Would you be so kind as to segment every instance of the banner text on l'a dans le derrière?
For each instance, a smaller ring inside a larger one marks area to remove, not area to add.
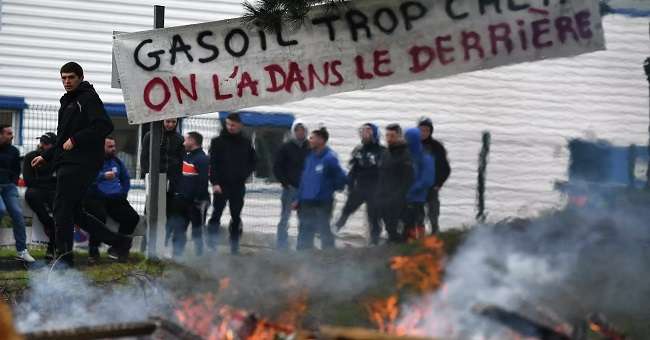
[[[275,104],[336,93],[444,76],[505,65],[550,58],[573,56],[605,48],[598,0],[362,0],[349,3],[334,10],[325,7],[312,10],[302,26],[296,29],[279,28],[272,32],[262,30],[237,19],[115,35],[114,51],[130,123],[139,123],[211,112],[228,111],[259,105]]]

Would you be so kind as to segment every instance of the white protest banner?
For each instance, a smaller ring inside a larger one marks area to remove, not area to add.
[[[251,106],[281,103],[353,90],[375,88],[385,85],[438,77],[522,62],[575,55],[605,49],[598,0],[361,0],[348,3],[335,10],[323,7],[312,10],[302,26],[296,30],[277,29],[273,32],[266,32],[237,19],[117,35],[114,40],[114,51],[130,123],[139,123],[211,112],[235,110]]]

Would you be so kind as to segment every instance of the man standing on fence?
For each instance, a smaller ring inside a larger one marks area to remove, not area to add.
[[[435,181],[427,196],[426,209],[426,213],[431,225],[432,234],[436,234],[439,230],[439,221],[440,209],[439,192],[442,187],[450,175],[451,171],[447,156],[447,152],[444,146],[437,140],[433,138],[434,127],[430,118],[422,117],[418,122],[418,126],[420,130],[422,143],[425,151],[434,158],[435,164]]]
[[[12,127],[8,125],[0,125],[0,218],[4,217],[7,212],[11,218],[16,248],[17,252],[16,258],[25,262],[34,262],[35,260],[29,253],[26,246],[26,233],[25,224],[17,187],[17,182],[20,175],[20,159],[18,149],[11,144],[14,136]]]
[[[54,170],[52,164],[47,164],[39,168],[32,168],[31,163],[34,158],[41,155],[52,147],[56,142],[56,135],[52,132],[47,132],[39,138],[39,144],[36,150],[25,155],[23,166],[23,176],[27,189],[25,193],[25,200],[43,226],[44,231],[49,239],[46,252],[46,259],[54,259],[55,224],[54,220],[50,214],[53,210],[54,198],[56,191],[56,177],[54,177]]]
[[[105,140],[105,159],[103,165],[90,189],[89,197],[86,201],[86,211],[105,225],[108,216],[120,224],[118,233],[125,238],[125,243],[109,248],[107,252],[110,258],[123,262],[127,261],[131,245],[131,236],[137,226],[140,217],[127,199],[130,188],[130,177],[127,169],[122,161],[116,157],[117,150],[115,139],[109,136]],[[91,234],[89,240],[89,260],[96,261],[100,258],[99,250],[102,240],[96,235]]]
[[[62,261],[69,266],[73,266],[73,242],[74,224],[82,218],[83,211],[82,206],[84,197],[102,165],[104,158],[104,139],[113,131],[113,125],[105,110],[101,100],[91,84],[84,80],[83,68],[78,63],[70,62],[62,66],[60,73],[63,85],[66,91],[60,100],[61,106],[58,116],[57,141],[55,145],[41,156],[35,157],[31,166],[38,167],[46,163],[53,163],[56,172],[57,186],[54,208],[54,213],[56,228],[56,250]]]
[[[413,166],[409,150],[403,137],[402,130],[398,124],[391,124],[386,127],[386,142],[388,147],[381,159],[379,167],[379,176],[377,190],[377,197],[381,218],[384,222],[388,237],[389,242],[399,242],[403,241],[402,234],[399,229],[400,221],[403,220],[406,207],[406,195],[413,182],[414,173]]]
[[[197,132],[189,132],[185,137],[184,147],[186,151],[182,166],[182,173],[170,204],[170,216],[167,223],[172,232],[173,254],[175,258],[183,255],[187,240],[186,233],[188,225],[192,222],[192,238],[194,242],[196,254],[200,256],[203,252],[203,229],[205,222],[206,214],[209,204],[208,177],[209,159],[202,148],[203,136]]]
[[[348,176],[348,195],[346,203],[336,224],[337,229],[341,229],[345,224],[348,218],[365,202],[370,230],[370,243],[374,245],[378,244],[381,231],[380,219],[378,213],[375,194],[378,178],[378,166],[382,155],[385,149],[379,142],[379,130],[377,126],[371,123],[366,123],[360,129],[361,145],[357,146],[352,152],[350,163],[350,170]]]
[[[307,129],[301,121],[297,120],[292,125],[290,140],[284,143],[280,148],[276,156],[274,163],[274,174],[276,178],[282,185],[281,208],[281,217],[277,227],[277,248],[285,250],[288,249],[288,225],[292,208],[292,204],[296,199],[297,191],[300,184],[300,179],[303,169],[305,159],[309,152],[309,145],[307,141]]]
[[[221,132],[220,136],[212,139],[209,151],[210,157],[210,181],[212,185],[213,197],[213,211],[208,225],[209,247],[216,250],[217,238],[221,223],[221,216],[228,202],[231,219],[229,226],[231,253],[235,254],[239,253],[239,243],[242,232],[242,223],[240,215],[244,205],[245,187],[246,181],[254,171],[256,163],[256,154],[250,139],[244,136],[242,131],[243,125],[239,113],[231,113],[227,116],[225,127]]]
[[[315,234],[320,233],[321,245],[322,249],[335,247],[335,240],[330,227],[330,223],[334,206],[334,192],[344,188],[347,180],[345,172],[341,167],[336,155],[327,145],[329,134],[325,126],[311,132],[309,140],[311,151],[306,160],[297,196],[297,200],[294,204],[298,211],[299,222],[297,250],[313,249]]]

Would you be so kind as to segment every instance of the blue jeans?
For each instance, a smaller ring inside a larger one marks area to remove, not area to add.
[[[301,202],[298,211],[299,225],[298,229],[297,250],[304,250],[314,248],[314,240],[316,233],[320,234],[321,244],[321,249],[331,248],[335,248],[335,239],[330,227],[330,223],[333,207],[333,201],[327,202]]]
[[[26,249],[26,232],[24,219],[21,205],[18,193],[17,186],[14,184],[2,184],[0,187],[0,195],[2,198],[0,201],[0,219],[8,212],[12,220],[13,228],[13,232],[15,240],[16,251],[22,251]]]
[[[283,188],[281,198],[281,215],[280,220],[277,226],[277,242],[276,246],[280,249],[288,249],[288,225],[291,214],[292,208],[292,203],[296,200],[298,191],[296,187],[288,186]]]

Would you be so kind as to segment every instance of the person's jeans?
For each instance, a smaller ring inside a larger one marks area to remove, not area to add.
[[[377,199],[374,190],[374,186],[365,185],[357,187],[351,190],[348,195],[347,200],[342,210],[341,215],[337,223],[337,228],[342,228],[345,224],[348,218],[364,203],[366,203],[367,220],[370,228],[369,232],[371,244],[378,244],[381,231],[380,217],[379,210],[377,206]]]
[[[193,202],[185,201],[179,198],[175,198],[173,204],[172,212],[167,222],[169,229],[173,231],[172,233],[173,255],[176,257],[183,255],[187,240],[186,232],[190,221],[192,225],[192,238],[195,244],[195,251],[198,256],[203,255],[203,230],[205,223],[207,209],[209,205],[209,201],[203,201]]]
[[[281,213],[280,220],[277,226],[277,242],[276,246],[280,249],[287,249],[289,245],[288,242],[288,234],[289,220],[291,215],[292,207],[292,203],[296,200],[298,191],[297,188],[291,186],[283,187],[281,198]]]
[[[4,217],[7,212],[12,220],[14,238],[15,240],[15,246],[17,251],[22,251],[26,249],[26,232],[24,219],[21,205],[18,193],[17,186],[14,184],[4,184],[0,186],[0,195],[2,198],[0,201],[0,218]]]
[[[314,245],[314,240],[316,232],[320,234],[321,244],[321,249],[331,248],[335,248],[335,243],[334,236],[331,230],[330,225],[333,207],[333,201],[327,202],[301,202],[298,209],[299,227],[299,231],[297,243],[297,250],[313,249]]]

